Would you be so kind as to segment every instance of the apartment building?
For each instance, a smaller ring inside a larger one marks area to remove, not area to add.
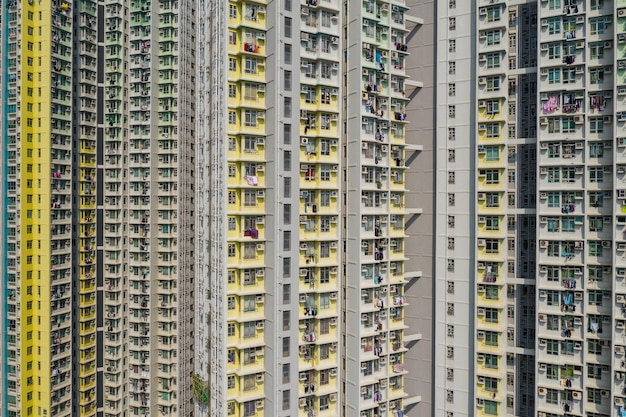
[[[195,148],[193,34],[195,30],[194,2],[162,1],[77,2],[72,1],[4,2],[2,26],[3,84],[3,212],[7,220],[3,248],[3,292],[7,301],[3,320],[2,403],[0,414],[8,416],[79,416],[188,415],[191,411],[191,360],[193,351],[194,167]]]
[[[418,389],[404,385],[409,369],[419,367],[417,359],[407,362],[408,344],[418,345],[422,334],[404,323],[409,297],[404,286],[422,275],[405,267],[405,222],[408,215],[419,216],[421,211],[405,204],[407,158],[422,149],[407,139],[407,105],[422,83],[410,80],[406,68],[410,35],[418,32],[422,24],[403,1],[344,2],[337,0],[280,1],[276,2],[209,2],[198,7],[198,124],[197,239],[196,346],[194,388],[196,413],[204,415],[401,416],[422,401]]]
[[[418,182],[408,197],[432,197],[433,204],[407,229],[408,241],[420,234],[433,234],[435,256],[411,259],[417,268],[432,274],[434,300],[434,415],[599,416],[623,415],[624,410],[624,277],[623,256],[624,250],[623,167],[622,108],[626,91],[622,58],[625,40],[626,3],[616,0],[479,1],[474,3],[451,0],[422,6],[426,27],[434,23],[437,35],[434,106],[422,99],[411,102],[408,115],[434,107],[435,132],[433,143],[424,142],[414,174],[424,179],[431,175],[434,185]],[[430,124],[421,120],[416,131],[427,132]],[[419,70],[428,73],[428,63],[422,63]],[[431,52],[426,44],[419,50]],[[436,7],[436,15],[427,13]]]
[[[450,0],[422,5],[427,26],[433,23],[436,36],[433,64],[417,62],[419,69],[429,75],[432,64],[436,73],[432,94],[427,88],[408,113],[433,113],[433,120],[422,121],[416,130],[425,134],[434,129],[431,143],[426,142],[410,178],[432,178],[432,183],[416,181],[411,198],[426,198],[434,203],[407,230],[410,241],[419,241],[419,235],[433,235],[432,257],[413,255],[411,263],[432,280],[433,362],[433,415],[460,416],[499,415],[536,416],[535,405],[537,401],[535,355],[536,256],[537,178],[537,107],[539,8],[549,2],[478,1],[474,3]],[[433,53],[428,46],[417,46],[422,52]],[[418,243],[428,252],[427,243]],[[427,281],[421,280],[427,290]]]

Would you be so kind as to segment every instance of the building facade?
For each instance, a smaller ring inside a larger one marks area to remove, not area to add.
[[[41,0],[3,2],[2,30],[3,86],[3,212],[7,220],[3,234],[3,295],[7,301],[3,316],[2,416],[118,415],[189,415],[190,410],[193,342],[193,249],[195,128],[193,54],[195,23],[193,3],[184,1],[57,2]]]
[[[412,102],[420,112],[435,107],[433,143],[424,142],[415,175],[433,179],[433,184],[415,183],[416,197],[433,195],[433,204],[407,229],[408,235],[433,234],[434,258],[412,259],[425,274],[432,267],[434,325],[434,415],[599,416],[622,415],[624,408],[623,276],[624,220],[622,107],[625,94],[622,63],[626,3],[616,0],[475,1],[466,2],[451,0],[417,6],[437,13],[422,12],[426,27],[433,23],[436,30],[434,100]],[[418,131],[427,132],[430,122],[421,122]],[[418,64],[427,73],[429,62]],[[426,44],[420,50],[431,51]]]
[[[423,214],[417,200],[409,204],[407,178],[421,149],[420,138],[410,136],[410,105],[424,85],[410,77],[412,49],[424,23],[403,0],[354,2],[334,0],[198,2],[187,0],[40,1],[4,1],[2,21],[2,210],[5,220],[1,291],[6,301],[1,310],[0,416],[174,416],[183,415],[248,416],[277,415],[395,417],[430,408],[429,383],[412,384],[431,363],[422,355],[429,324],[411,310],[411,300],[420,301],[423,275],[407,257],[408,240],[407,227]]]
[[[407,216],[421,213],[406,206],[407,159],[421,148],[407,139],[407,106],[420,83],[408,79],[409,38],[420,30],[423,21],[413,17],[407,4],[400,1],[358,3],[334,0],[282,1],[276,2],[209,2],[199,8],[198,123],[197,251],[196,348],[194,387],[197,413],[204,415],[251,416],[255,415],[352,416],[372,417],[403,414],[422,402],[417,388],[404,383],[412,367],[418,369],[419,359],[407,361],[408,347],[419,344],[421,333],[405,324],[410,299],[405,286],[422,275],[405,267],[405,227]],[[206,355],[197,347],[207,346]]]

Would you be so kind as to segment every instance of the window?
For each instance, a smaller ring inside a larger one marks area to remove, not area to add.
[[[499,314],[498,309],[494,308],[486,308],[485,311],[485,321],[489,323],[498,323],[499,321]]]
[[[550,44],[548,48],[548,55],[549,59],[560,59],[561,57],[561,45],[559,44]]]
[[[456,18],[454,17],[450,17],[449,20],[449,30],[456,30]]]
[[[228,114],[229,124],[233,125],[237,123],[237,119],[236,112],[234,111],[229,111]]]
[[[589,364],[587,365],[588,373],[588,377],[594,379],[601,379],[602,377],[602,365],[598,364]]]
[[[604,122],[602,117],[590,117],[589,120],[590,129],[590,133],[603,133],[604,131]]]
[[[491,300],[498,300],[499,298],[499,290],[497,286],[493,285],[486,285],[485,288],[485,298]]]
[[[244,115],[244,123],[246,127],[256,127],[257,125],[257,111],[255,110],[245,110]]]
[[[290,118],[292,113],[292,101],[290,97],[284,97],[283,100],[283,114],[285,118]]]
[[[549,9],[552,10],[560,10],[562,6],[561,5],[561,0],[549,0]]]
[[[500,101],[496,100],[490,100],[486,102],[486,113],[491,115],[500,113]]]
[[[602,354],[602,347],[600,343],[600,340],[594,339],[588,339],[587,342],[587,352],[591,354],[598,354],[596,355]]]
[[[587,388],[587,402],[589,403],[596,404],[600,404],[602,403],[602,399],[601,390],[596,388]]]
[[[602,250],[602,242],[600,241],[592,241],[588,243],[589,247],[589,256],[600,257],[603,255]],[[591,296],[590,298],[590,303],[591,301]]]
[[[589,290],[588,297],[588,304],[591,305],[601,306],[603,302],[603,292],[599,290]]]
[[[256,332],[256,322],[252,321],[253,322],[246,322],[243,324],[244,328],[244,338],[250,338],[255,336]]]
[[[498,413],[498,403],[494,401],[489,400],[485,400],[484,403],[484,413],[490,415],[497,415]]]
[[[320,299],[319,306],[320,310],[326,309],[330,308],[330,294],[328,293],[322,293],[324,294],[320,294]]]
[[[291,249],[291,231],[283,231],[283,250],[286,251],[290,251]]]
[[[604,75],[605,73],[604,68],[594,68],[589,70],[590,82],[590,84],[600,84],[604,83]]]
[[[228,252],[228,257],[235,257],[236,255],[236,248],[235,244],[229,243],[227,248]]]
[[[448,71],[450,75],[455,74],[456,72],[456,65],[455,61],[450,61],[448,64],[449,69]]]
[[[491,69],[500,67],[501,57],[500,53],[488,53],[486,56],[487,64],[487,68]]]
[[[326,164],[322,164],[320,168],[320,180],[323,181],[330,181],[330,176],[331,166]]]
[[[604,144],[600,143],[590,143],[589,146],[589,157],[592,158],[600,158],[604,156]]]
[[[251,312],[256,311],[256,298],[253,294],[248,296],[244,296],[243,299],[243,308],[244,312]]]
[[[600,18],[591,18],[589,19],[590,25],[590,31],[591,35],[599,35],[604,34],[606,28],[605,19],[604,17]]]
[[[321,334],[323,335],[331,333],[330,332],[330,319],[326,318],[327,319],[321,319],[319,322],[320,335]]]
[[[228,323],[227,326],[227,335],[228,337],[232,337],[235,336],[235,324],[233,323]]]
[[[490,22],[495,22],[500,21],[501,17],[501,10],[500,6],[495,6],[497,7],[489,7],[487,10],[487,21]]]
[[[329,130],[330,128],[331,121],[332,117],[331,114],[326,113],[322,113],[321,116],[321,124],[320,128],[323,130]]]
[[[290,257],[287,257],[283,258],[283,277],[286,278],[290,277],[291,273],[291,259]]]
[[[552,18],[548,19],[548,34],[553,35],[561,33],[561,17],[557,17],[559,18]]]
[[[257,60],[256,58],[252,58],[246,57],[245,60],[245,73],[250,74],[256,74],[257,72]]]
[[[600,192],[589,192],[589,203],[591,207],[599,208],[603,207],[603,201],[604,197],[602,193]]]
[[[485,344],[491,346],[498,346],[499,335],[498,332],[490,331],[485,331]]]
[[[604,178],[604,171],[603,167],[591,167],[589,171],[589,178],[591,183],[602,183]]]
[[[451,96],[455,96],[456,92],[456,84],[452,83],[449,83],[448,86],[448,95]]]
[[[605,4],[605,0],[591,0],[591,4],[590,6],[591,10],[599,10],[603,9]]]
[[[576,219],[571,217],[565,217],[562,219],[561,226],[561,231],[565,233],[571,233],[575,232],[575,229]]]
[[[496,392],[498,389],[498,379],[489,377],[485,377],[484,388],[487,391],[492,392]]]
[[[255,190],[245,190],[244,195],[244,205],[248,207],[252,207],[257,205],[257,191]]]
[[[497,76],[492,76],[486,78],[487,89],[486,87],[487,92],[495,92],[500,90],[500,85],[501,79]]]
[[[450,41],[449,39],[449,52],[455,52],[456,50],[456,41],[455,39],[451,39]]]
[[[497,123],[488,123],[490,124],[486,124],[486,129],[487,133],[486,134],[487,138],[498,138],[500,135],[500,125]]]
[[[604,58],[604,45],[602,44],[591,44],[590,47],[590,53],[591,59],[596,59],[600,60]]]
[[[254,259],[257,257],[256,250],[256,243],[252,242],[248,242],[244,243],[244,259]]]
[[[557,306],[560,304],[559,293],[558,291],[554,290],[547,290],[546,293],[546,301],[547,305],[552,306]]]
[[[321,26],[324,27],[328,28],[332,26],[331,25],[332,13],[331,13],[327,11],[322,11],[321,14]]]
[[[486,226],[486,230],[492,231],[496,231],[499,230],[499,217],[497,216],[486,216],[485,219]]]
[[[601,217],[590,217],[589,220],[589,231],[596,232],[601,232],[603,229],[603,218]]]
[[[236,45],[237,43],[237,36],[236,32],[232,31],[229,31],[229,44],[232,45]]]
[[[255,415],[256,413],[256,402],[257,401],[254,400],[250,401],[244,402],[244,417],[251,417]]]
[[[495,254],[499,253],[499,241],[496,239],[486,239],[485,242],[485,252],[491,254]]]
[[[496,208],[500,206],[499,201],[499,193],[486,193],[486,207],[491,208]]]
[[[292,29],[291,31],[292,25],[292,19],[288,17],[285,17],[284,20],[284,34],[286,38],[291,38],[292,34],[291,36]]]
[[[559,342],[556,340],[547,340],[546,347],[546,353],[549,355],[558,355],[559,353]]]
[[[559,396],[559,391],[555,389],[547,389],[546,398],[546,402],[549,404],[558,404]]]
[[[498,367],[498,356],[496,355],[490,354],[486,354],[485,357],[485,367],[491,369],[497,369]]]
[[[490,184],[491,185],[500,183],[500,171],[496,169],[492,169],[488,170],[484,170],[484,172],[486,179],[486,184]]]
[[[499,161],[500,158],[499,153],[500,149],[499,146],[487,146],[485,147],[486,159],[488,161]]]
[[[557,84],[561,82],[561,69],[559,68],[550,68],[548,71],[548,80],[549,84]]]
[[[326,190],[323,190],[321,191],[320,192],[320,206],[323,207],[330,207],[331,191]]]
[[[562,132],[565,133],[574,133],[576,128],[575,122],[573,117],[564,117],[561,119],[562,125]]]
[[[456,107],[455,105],[452,105],[448,106],[448,117],[451,118],[455,118],[456,114]]]
[[[492,46],[493,45],[499,45],[501,41],[501,32],[496,30],[497,31],[490,31],[486,32],[487,44],[488,45]]]

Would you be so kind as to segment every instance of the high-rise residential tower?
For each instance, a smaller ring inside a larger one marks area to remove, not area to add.
[[[435,344],[433,374],[435,415],[457,416],[504,415],[553,417],[581,415],[599,417],[621,415],[625,410],[624,323],[625,217],[623,110],[626,93],[624,50],[626,43],[626,2],[619,0],[462,1],[448,0],[420,6],[434,13],[421,13],[427,26],[434,24],[437,42],[434,55],[434,133],[417,160],[416,174],[422,178],[432,177],[434,183],[414,182],[416,194],[435,201],[407,230],[409,234],[433,234],[434,259],[416,257],[418,268],[433,275]],[[429,111],[429,102],[418,99],[415,111]],[[419,120],[421,130],[428,131],[428,122]],[[428,52],[427,44],[417,47]],[[428,62],[420,65],[427,72]]]
[[[414,164],[422,151],[420,130],[409,127],[423,83],[409,77],[420,61],[414,54],[417,39],[424,39],[423,24],[405,0],[352,2],[347,0],[265,1],[123,0],[100,1],[23,0],[3,2],[0,34],[2,126],[2,259],[0,287],[4,302],[0,316],[0,416],[252,416],[277,415],[378,417],[430,412],[431,329],[430,321],[421,314],[431,306],[419,264],[407,256],[421,237],[407,231],[422,215],[419,198],[410,197],[409,177],[419,177]]]
[[[421,211],[407,206],[406,170],[420,147],[408,135],[407,106],[422,84],[409,78],[410,39],[420,30],[423,21],[413,16],[405,1],[282,0],[270,2],[211,1],[199,6],[197,170],[196,277],[196,347],[194,385],[197,413],[220,416],[401,416],[421,402],[423,387],[407,383],[420,365],[420,358],[408,349],[420,344],[421,332],[407,325],[413,281],[421,278],[421,272],[407,268],[405,223]]]
[[[77,416],[189,415],[190,409],[193,342],[193,313],[195,84],[194,55],[195,3],[191,1],[40,1],[3,2],[2,30],[3,212],[6,221],[3,232],[3,323],[2,386],[0,414],[8,416]]]

